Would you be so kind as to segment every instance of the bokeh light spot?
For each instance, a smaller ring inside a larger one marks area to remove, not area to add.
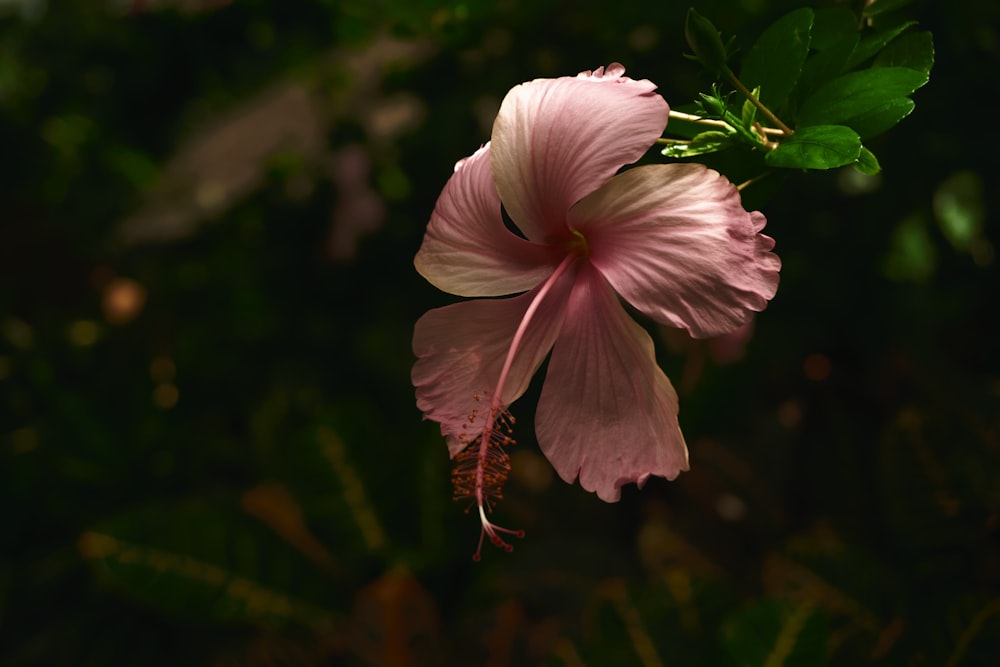
[[[0,325],[0,330],[9,343],[14,347],[23,350],[29,349],[33,346],[34,340],[34,335],[31,326],[19,318],[13,317],[8,317]]]
[[[737,496],[731,493],[722,493],[716,500],[715,505],[715,509],[718,515],[726,521],[735,522],[743,520],[747,513],[747,507],[745,502]]]
[[[802,418],[802,407],[800,403],[797,399],[791,399],[784,402],[778,407],[777,414],[778,422],[785,428],[789,430],[794,430],[801,424]]]
[[[160,383],[155,388],[153,392],[153,402],[155,406],[161,409],[166,410],[173,408],[177,403],[179,399],[179,390],[173,383]]]
[[[830,375],[832,368],[830,360],[826,355],[820,354],[811,354],[805,360],[803,366],[803,372],[806,378],[815,382],[820,382],[826,380]]]
[[[104,289],[102,301],[102,310],[107,321],[112,324],[127,324],[136,318],[144,307],[147,296],[146,288],[138,282],[130,278],[117,277],[111,280]]]
[[[92,320],[77,320],[70,325],[68,331],[68,337],[72,345],[80,347],[88,347],[93,345],[98,341],[100,332],[98,324]]]

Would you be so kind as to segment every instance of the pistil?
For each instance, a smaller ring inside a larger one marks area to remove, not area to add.
[[[479,544],[473,558],[479,560],[484,536],[488,535],[494,545],[509,551],[514,548],[501,537],[501,533],[524,537],[524,530],[514,530],[501,527],[491,522],[485,513],[491,509],[489,503],[489,490],[497,486],[490,473],[496,466],[491,466],[491,457],[497,458],[496,449],[513,442],[509,436],[498,430],[498,420],[501,427],[507,422],[504,416],[510,416],[501,398],[515,358],[529,325],[541,304],[564,273],[580,256],[575,252],[570,252],[542,285],[524,313],[511,342],[495,388],[490,398],[489,413],[485,420],[483,430],[478,439],[477,459],[475,469],[474,494],[480,516],[482,527]],[[586,251],[586,241],[581,233],[573,231],[580,238]],[[571,243],[577,242],[575,237]]]

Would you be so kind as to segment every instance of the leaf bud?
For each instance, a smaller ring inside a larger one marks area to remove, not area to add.
[[[694,8],[690,8],[685,22],[685,36],[689,46],[699,61],[706,67],[719,75],[726,70],[727,51],[719,32],[709,20],[697,13]]]
[[[699,104],[704,111],[705,115],[712,118],[722,118],[727,110],[727,104],[717,95],[710,95],[703,93],[699,93],[700,97]]]

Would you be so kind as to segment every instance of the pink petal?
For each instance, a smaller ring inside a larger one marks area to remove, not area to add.
[[[505,226],[501,216],[500,202],[493,179],[488,144],[470,157],[460,161],[439,198],[414,263],[419,273],[439,289],[462,296],[496,296],[525,291],[542,282],[552,271],[559,259],[553,260],[552,248],[527,241],[510,232]]]
[[[669,111],[667,103],[655,91],[655,85],[647,80],[636,81],[623,76],[624,68],[614,63],[608,70],[555,79],[538,79],[515,87],[505,97],[493,127],[491,159],[500,197],[511,218],[528,239],[543,242],[566,238],[565,216],[571,206],[606,182],[622,166],[637,161],[664,131]]]
[[[777,289],[780,259],[770,251],[774,245],[773,239],[758,233],[766,224],[762,213],[744,211],[737,189],[717,172],[696,164],[648,165],[623,172],[575,206],[568,216],[570,226],[580,231],[589,243],[591,263],[598,267],[618,293],[639,310],[661,323],[686,329],[695,337],[710,337],[735,330],[749,319],[753,311],[762,311]]]
[[[553,351],[536,414],[536,434],[541,448],[564,481],[571,482],[579,475],[581,486],[607,502],[618,501],[622,485],[635,482],[641,486],[651,474],[672,479],[688,468],[687,451],[677,420],[678,398],[668,379],[656,364],[653,345],[649,335],[626,314],[606,280],[590,265],[581,270],[569,302],[562,330]]]
[[[412,347],[418,359],[410,375],[416,388],[417,405],[426,418],[439,422],[443,433],[449,437],[449,446],[452,456],[462,450],[483,427],[489,404],[514,334],[526,310],[536,294],[537,289],[513,298],[474,300],[431,310],[416,322]],[[523,394],[535,372],[551,348],[562,325],[567,298],[572,284],[572,272],[568,272],[555,285],[539,307],[527,329],[502,393],[502,404],[506,407]]]

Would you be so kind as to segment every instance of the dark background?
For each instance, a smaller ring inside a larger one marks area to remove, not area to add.
[[[871,180],[846,171],[791,175],[781,189],[751,186],[745,201],[765,212],[783,264],[781,287],[741,350],[652,327],[663,366],[678,387],[692,470],[673,483],[655,480],[613,506],[556,479],[530,435],[537,386],[512,407],[520,422],[513,472],[495,519],[528,532],[510,555],[488,547],[480,564],[471,563],[479,523],[451,501],[448,454],[435,425],[421,421],[409,382],[411,325],[427,309],[455,301],[426,284],[411,267],[426,221],[454,163],[484,142],[503,94],[518,82],[622,62],[633,77],[653,79],[671,105],[687,104],[711,82],[683,54],[684,3],[461,2],[10,0],[0,3],[0,652],[3,665],[480,665],[734,665],[785,664],[988,665],[1000,662],[1000,368],[997,342],[997,134],[991,97],[998,84],[1000,9],[988,2],[916,2],[901,10],[935,34],[936,65],[911,117],[870,144],[885,172]],[[799,4],[773,0],[700,3],[697,7],[745,50],[768,23]]]

